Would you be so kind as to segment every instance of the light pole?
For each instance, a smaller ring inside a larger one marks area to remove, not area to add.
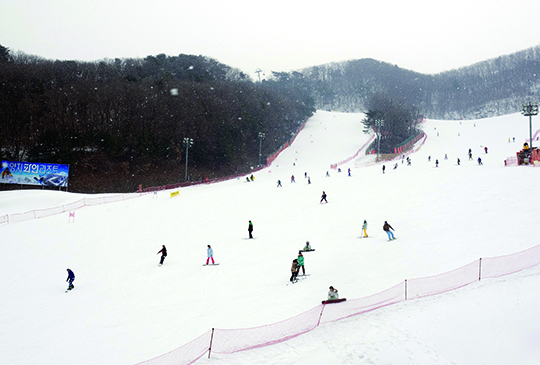
[[[262,141],[265,137],[265,133],[259,132],[258,136],[260,140],[259,153],[259,161],[258,165],[260,168],[261,162],[261,157],[262,145]]]
[[[529,117],[530,141],[529,147],[532,154],[532,116],[538,115],[539,111],[539,108],[537,103],[529,102],[522,105],[522,114]]]
[[[379,119],[375,121],[375,126],[377,127],[378,141],[377,154],[379,155],[377,156],[379,159],[380,151],[380,143],[381,129],[384,125],[384,121]]]
[[[193,139],[187,137],[183,139],[183,143],[186,148],[186,158],[185,177],[185,181],[189,180],[188,179],[188,154],[189,146],[190,148],[193,144]]]

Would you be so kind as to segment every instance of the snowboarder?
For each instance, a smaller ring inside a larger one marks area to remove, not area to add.
[[[477,160],[478,164],[479,165],[483,165],[482,161],[480,157],[479,156]]]
[[[327,300],[334,300],[339,299],[339,297],[338,290],[336,289],[332,286],[329,287],[328,296]]]
[[[75,280],[75,276],[72,270],[68,268],[67,267],[68,276],[66,282],[70,283],[67,289],[68,290],[72,290],[74,288],[73,281]]]
[[[408,157],[406,158],[407,162],[407,166],[411,166],[411,161],[410,157]]]
[[[253,224],[250,219],[249,221],[248,228],[249,238],[252,239],[253,239],[253,234],[252,236],[253,228]]]
[[[165,246],[166,245],[162,245],[162,249],[156,254],[162,254],[159,265],[163,265],[164,260],[167,255],[167,250]]]
[[[207,245],[207,258],[206,265],[208,265],[211,258],[212,264],[215,264],[215,262],[213,258],[213,250],[210,245]]]
[[[292,260],[291,273],[290,281],[293,282],[296,280],[297,280],[297,276],[299,271],[299,268],[297,259]]]
[[[395,163],[394,168],[394,170],[398,168],[398,163]]]
[[[367,232],[367,227],[368,225],[366,220],[364,220],[362,227],[363,233],[364,231],[364,236],[362,237],[366,238],[368,237]]]
[[[383,226],[383,230],[387,233],[389,241],[390,240],[396,239],[392,231],[390,230],[394,230],[387,222],[386,220]]]
[[[306,241],[306,243],[303,249],[304,253],[306,251],[312,250],[311,246],[309,241]]]
[[[457,163],[458,167],[460,164],[460,160],[461,159],[457,158]]]
[[[301,268],[304,276],[305,275],[304,258],[301,251],[299,251],[297,259],[298,264],[299,268],[298,270],[299,272]]]
[[[326,198],[327,196],[325,192],[326,191],[323,191],[322,196],[320,202],[321,203],[322,203],[324,199],[325,203],[329,203],[328,202]]]

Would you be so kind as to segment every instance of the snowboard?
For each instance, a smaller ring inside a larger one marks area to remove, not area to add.
[[[300,275],[295,278],[297,279],[291,282],[290,280],[286,285],[288,285],[286,286],[292,285],[299,282],[300,281],[306,279],[309,274],[305,274],[307,275]]]
[[[341,302],[346,301],[346,298],[339,298],[341,299],[326,300],[322,301],[322,304],[328,304],[337,303]]]
[[[315,249],[311,249],[307,250],[301,250],[301,252],[308,252],[315,251]]]
[[[393,239],[387,240],[387,242],[390,242],[397,239],[395,236]]]
[[[220,264],[218,263],[214,263],[216,264],[203,264],[203,266],[216,266]]]

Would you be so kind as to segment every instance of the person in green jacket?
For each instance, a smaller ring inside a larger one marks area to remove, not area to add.
[[[362,227],[364,234],[364,238],[367,238],[368,237],[367,232],[367,222],[368,221],[364,220]]]
[[[298,271],[299,272],[301,268],[303,275],[305,275],[304,258],[304,257],[301,251],[299,251],[297,259],[299,268]]]

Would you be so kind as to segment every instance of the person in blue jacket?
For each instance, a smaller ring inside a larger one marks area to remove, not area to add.
[[[67,270],[68,274],[68,278],[67,278],[66,282],[69,282],[68,290],[70,290],[74,288],[73,281],[75,280],[75,276],[72,270],[68,268]]]

